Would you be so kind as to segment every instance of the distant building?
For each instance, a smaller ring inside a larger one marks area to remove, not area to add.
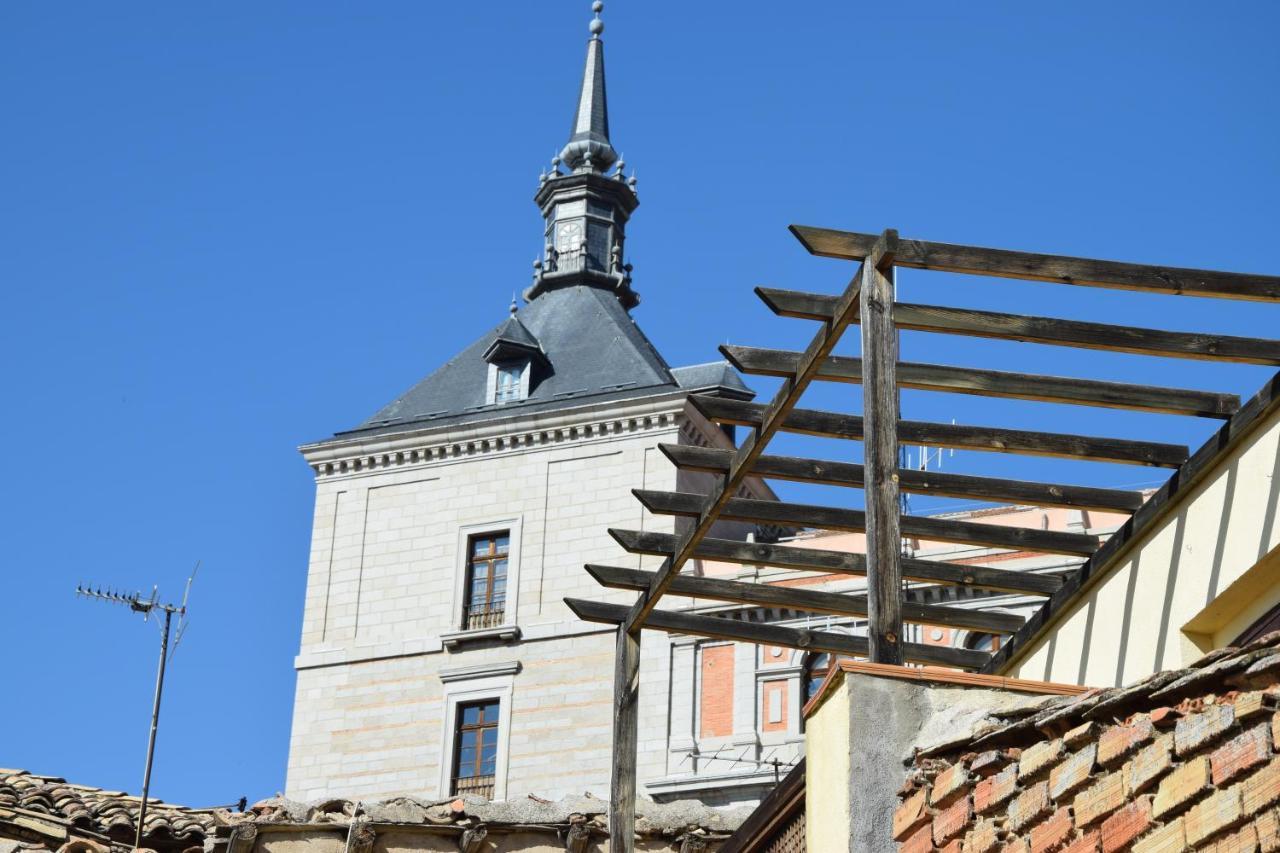
[[[670,368],[628,313],[639,302],[623,252],[626,224],[638,204],[636,187],[610,141],[600,20],[592,23],[582,84],[569,140],[536,190],[547,246],[522,306],[425,379],[355,428],[301,449],[316,477],[316,504],[287,783],[290,797],[475,794],[497,799],[530,792],[547,797],[607,791],[610,765],[613,631],[574,619],[561,599],[595,591],[583,562],[618,558],[608,527],[672,531],[673,521],[642,516],[630,488],[697,489],[699,475],[679,475],[655,448],[660,441],[731,448],[730,439],[685,404],[693,392],[745,400],[754,396],[725,362]],[[654,685],[652,728],[645,732],[658,776],[666,773],[666,685]],[[729,524],[722,535],[746,536],[749,526]],[[768,488],[756,482],[749,493],[769,497]]]

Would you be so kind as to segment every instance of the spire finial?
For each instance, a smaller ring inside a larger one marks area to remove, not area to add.
[[[610,143],[603,54],[603,42],[600,36],[605,27],[599,15],[603,10],[603,2],[596,0],[591,7],[595,15],[589,26],[590,37],[580,91],[569,140],[559,155],[571,172],[586,171],[604,173],[617,159],[617,154]]]
[[[518,306],[515,293],[513,292],[509,309],[511,316],[515,316],[518,310]],[[535,267],[539,267],[542,265],[538,262],[535,262]]]
[[[592,11],[596,17],[590,22],[589,29],[593,37],[598,39],[604,30],[604,24],[600,16],[604,6],[602,0],[595,0],[592,5]]]

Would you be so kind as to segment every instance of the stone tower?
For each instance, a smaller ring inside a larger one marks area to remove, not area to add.
[[[672,519],[646,516],[629,491],[635,487],[690,490],[700,485],[675,470],[655,447],[660,441],[730,448],[725,432],[703,420],[685,401],[693,393],[747,400],[754,396],[723,361],[671,369],[628,313],[638,302],[623,255],[625,223],[638,205],[635,186],[610,142],[598,2],[570,138],[536,191],[547,246],[521,307],[362,424],[300,449],[316,478],[316,501],[286,791],[291,798],[479,795],[499,799],[530,793],[552,798],[586,791],[607,794],[610,757],[613,631],[576,620],[561,601],[566,596],[601,596],[583,563],[656,566],[658,559],[627,556],[606,532],[611,527],[670,532]],[[644,699],[652,709],[641,735],[658,745],[666,768],[668,688],[657,683]]]

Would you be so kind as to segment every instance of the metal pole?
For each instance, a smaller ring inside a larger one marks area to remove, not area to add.
[[[142,842],[154,753],[169,640],[171,619],[173,611],[166,607],[164,611],[165,615],[152,715],[149,735],[140,809],[138,818],[135,848],[142,848]]]

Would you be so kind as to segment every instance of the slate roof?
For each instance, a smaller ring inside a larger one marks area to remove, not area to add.
[[[710,391],[746,398],[754,396],[728,364],[719,362],[672,370],[615,296],[598,288],[583,285],[547,291],[518,311],[514,317],[495,327],[356,428],[336,434],[340,437],[389,433],[435,425],[468,423],[519,413],[551,411],[590,402],[628,399],[685,389]],[[487,363],[484,355],[500,336],[527,335],[548,360],[526,400],[498,405],[486,404]]]
[[[746,399],[751,399],[756,395],[742,380],[738,373],[727,361],[716,361],[707,363],[675,368],[671,371],[679,386],[691,392],[705,392],[718,391],[730,396]]]

